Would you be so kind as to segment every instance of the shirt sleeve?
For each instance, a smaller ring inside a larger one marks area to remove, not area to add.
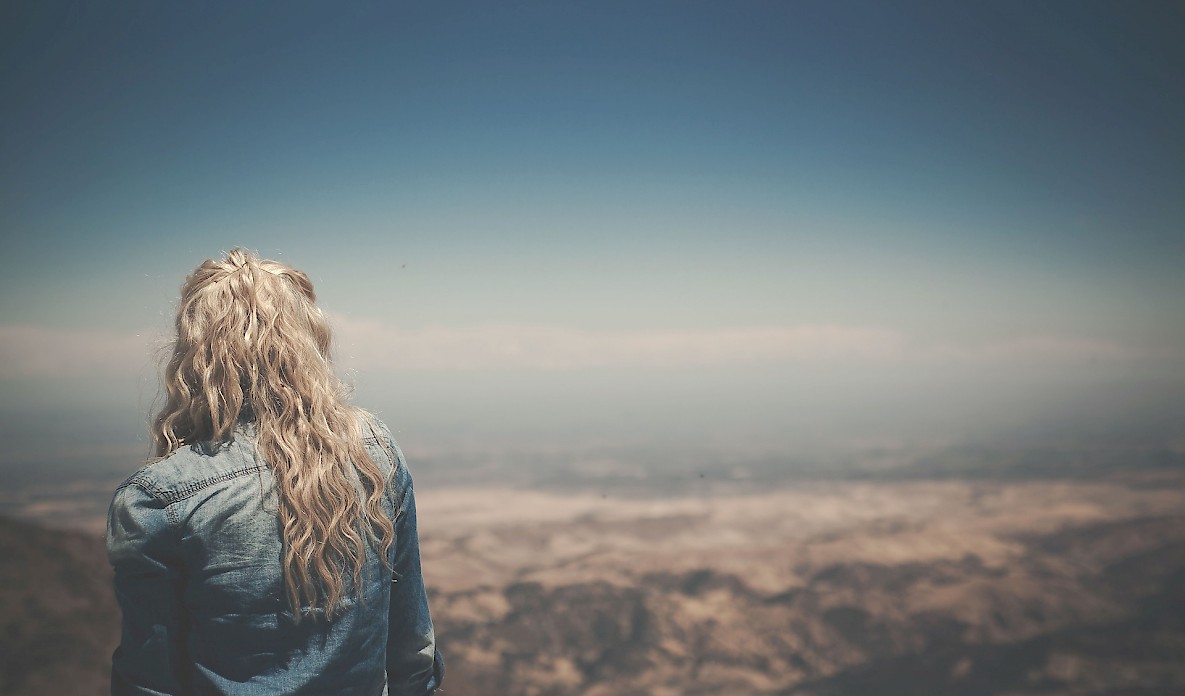
[[[107,535],[108,557],[114,571],[114,590],[122,612],[121,641],[112,658],[111,696],[182,694],[187,690],[184,680],[184,613],[180,597],[182,576],[178,531],[169,521],[165,502],[156,498],[134,483],[128,483],[116,491],[109,511]]]
[[[412,481],[401,451],[392,443],[397,459],[393,484],[400,504],[395,524],[396,540],[390,603],[386,665],[389,696],[420,696],[433,693],[443,683],[444,661],[437,648],[421,568],[415,502]]]

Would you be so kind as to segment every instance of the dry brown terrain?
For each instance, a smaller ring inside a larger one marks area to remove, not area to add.
[[[1144,471],[1078,480],[1004,481],[933,480],[794,483],[755,493],[696,493],[644,498],[502,489],[417,486],[424,561],[439,637],[449,663],[446,696],[539,694],[584,696],[694,694],[1185,694],[1185,481],[1177,471]],[[79,693],[102,693],[103,669],[117,627],[99,536],[100,516],[69,517],[86,532],[42,531],[6,521],[0,531],[5,633],[0,692],[25,695],[57,693],[68,683]],[[26,497],[28,518],[70,506]]]
[[[426,572],[450,665],[482,694],[931,693],[1185,693],[1185,491],[1178,477],[1135,476],[1100,481],[816,483],[756,495],[636,500],[501,490],[439,490],[420,493]]]

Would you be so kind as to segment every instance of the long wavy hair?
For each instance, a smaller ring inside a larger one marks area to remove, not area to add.
[[[333,373],[330,360],[331,330],[317,304],[313,286],[306,274],[277,261],[264,260],[237,248],[220,260],[207,260],[184,280],[176,322],[176,338],[163,375],[166,402],[151,425],[155,456],[162,459],[187,443],[228,441],[241,421],[254,422],[256,451],[274,474],[283,540],[283,573],[286,595],[297,623],[306,609],[313,616],[319,608],[330,618],[341,609],[346,572],[360,594],[367,547],[374,543],[384,564],[394,540],[393,523],[382,507],[386,478],[364,448],[362,428],[371,425],[370,416],[346,400],[346,389]]]

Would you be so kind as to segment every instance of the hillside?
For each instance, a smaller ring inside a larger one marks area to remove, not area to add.
[[[492,694],[540,694],[584,696],[742,693],[829,696],[868,694],[1164,694],[1185,692],[1185,493],[1177,480],[1133,481],[1002,483],[940,481],[899,484],[840,483],[722,499],[606,500],[590,496],[563,499],[506,492],[453,492],[424,500],[425,546],[435,614],[452,664]]]
[[[0,655],[0,692],[9,696],[39,696],[53,694],[105,694],[109,660],[117,642],[118,610],[110,588],[111,575],[101,539],[96,534],[42,529],[6,518],[0,518]]]
[[[774,696],[1063,694],[1148,696],[1185,693],[1185,488],[1179,478],[1143,476],[1092,481],[978,481],[836,482],[788,487],[750,495],[614,499],[610,496],[486,489],[434,489],[419,493],[424,559],[438,635],[448,661],[447,696],[502,695],[606,696],[742,693]],[[0,598],[5,618],[0,692],[17,696],[105,693],[105,671],[118,623],[100,538],[91,532],[50,531],[3,519],[0,523]]]

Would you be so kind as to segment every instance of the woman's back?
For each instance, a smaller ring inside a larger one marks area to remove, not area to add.
[[[420,574],[411,476],[387,430],[380,424],[364,442],[369,454],[391,478],[384,503],[397,526],[396,540],[385,565],[372,549],[365,565],[361,598],[348,583],[339,616],[327,622],[319,609],[298,623],[284,600],[281,534],[271,471],[256,455],[249,428],[241,428],[229,443],[188,446],[132,475],[117,491],[110,513],[108,545],[124,616],[123,641],[113,660],[113,693],[281,694],[296,693],[381,694],[388,674],[398,675],[402,683],[392,684],[390,694],[430,692],[439,682],[441,671]],[[393,572],[402,578],[392,585]]]
[[[164,376],[166,402],[151,425],[156,458],[117,489],[109,514],[108,549],[123,617],[122,640],[112,664],[112,693],[214,693],[237,694],[320,693],[377,695],[388,682],[390,694],[428,694],[440,684],[443,668],[435,643],[420,568],[414,499],[410,474],[386,426],[349,403],[330,363],[331,331],[307,276],[294,268],[235,249],[225,259],[204,261],[184,282],[176,322],[177,334]]]

